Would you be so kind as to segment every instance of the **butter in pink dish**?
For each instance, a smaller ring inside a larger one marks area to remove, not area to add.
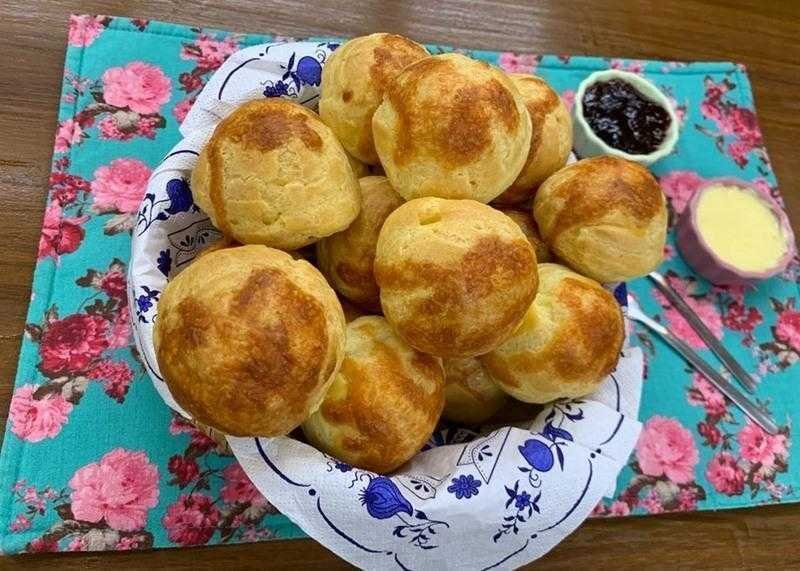
[[[785,270],[796,252],[794,235],[786,214],[775,201],[751,184],[734,178],[711,179],[698,189],[681,215],[677,227],[677,245],[685,261],[699,274],[715,285],[751,285],[760,280],[771,277]]]

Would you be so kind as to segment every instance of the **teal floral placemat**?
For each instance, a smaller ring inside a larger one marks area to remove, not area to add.
[[[154,390],[133,349],[124,287],[131,229],[151,171],[179,138],[178,126],[209,77],[235,50],[271,39],[263,35],[237,35],[151,21],[100,16],[72,16],[69,22],[69,36],[50,184],[30,304],[0,464],[0,546],[4,552],[112,550],[243,542],[304,536],[301,530],[280,514],[252,486],[237,463],[218,451],[213,441],[172,414]],[[642,404],[643,435],[619,481],[615,496],[596,508],[596,515],[622,515],[725,508],[796,501],[800,467],[791,462],[791,426],[800,413],[800,401],[792,387],[800,369],[800,306],[798,302],[798,264],[752,291],[712,287],[684,265],[670,243],[662,269],[714,332],[760,381],[757,398],[781,423],[782,433],[771,437],[750,423],[703,378],[693,373],[667,346],[640,329],[634,337],[647,354],[647,374]],[[653,168],[676,214],[704,179],[725,175],[749,180],[780,200],[756,118],[746,70],[733,63],[685,63],[528,55],[466,50],[471,55],[511,71],[541,74],[571,105],[578,82],[593,70],[615,67],[645,74],[671,96],[683,124],[678,150]],[[646,311],[668,325],[706,356],[712,356],[680,316],[642,279],[629,284]],[[144,294],[135,301],[142,307],[155,301]],[[429,46],[435,52],[451,48]]]

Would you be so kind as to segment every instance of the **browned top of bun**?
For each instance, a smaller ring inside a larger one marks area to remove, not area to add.
[[[610,322],[620,321],[619,310],[609,292],[576,276],[564,278],[553,293],[570,318],[562,321],[547,345],[548,350],[537,353],[522,353],[513,358],[513,367],[528,370],[544,370],[548,368],[555,372],[561,383],[585,382],[586,371],[595,368],[598,362],[602,363],[602,370],[596,377],[603,378],[611,372],[616,364],[623,339],[620,328],[609,327]],[[512,377],[504,376],[504,381],[513,386],[519,386]]]
[[[600,156],[579,161],[564,168],[555,175],[559,177],[558,183],[554,185],[548,199],[551,203],[557,201],[562,205],[553,220],[548,220],[547,228],[539,226],[546,240],[553,241],[563,232],[575,226],[590,225],[603,217],[609,211],[616,211],[633,221],[640,221],[644,227],[663,209],[663,194],[657,181],[647,168],[632,161],[609,156]]]
[[[507,392],[516,398],[528,402],[548,402],[557,398],[583,396],[594,390],[599,382],[612,371],[617,362],[624,337],[624,322],[619,306],[611,293],[594,281],[557,264],[539,264],[540,288],[537,296],[515,333],[494,351],[481,357],[492,377]]]
[[[397,135],[400,139],[394,154],[395,163],[402,166],[418,153],[436,152],[438,160],[453,167],[469,163],[477,159],[492,140],[492,121],[487,119],[495,115],[509,133],[515,131],[522,118],[518,112],[512,92],[496,78],[489,78],[481,82],[475,82],[470,70],[491,69],[488,64],[462,57],[456,60],[439,57],[421,59],[407,67],[387,89],[387,96],[398,114]],[[426,106],[426,102],[437,103]]]
[[[289,433],[320,403],[326,385],[332,378],[342,354],[344,319],[334,293],[315,269],[304,261],[294,261],[288,254],[262,246],[246,246],[218,250],[201,257],[170,282],[159,300],[155,336],[158,363],[176,401],[201,422],[232,435],[275,435]]]
[[[472,356],[491,350],[513,331],[535,296],[537,286],[536,259],[533,249],[518,226],[506,216],[483,204],[470,200],[449,200],[428,197],[409,201],[389,215],[379,236],[374,269],[380,291],[382,308],[388,320],[408,343],[419,350],[439,356]]]
[[[368,70],[370,78],[379,91],[383,92],[386,88],[395,78],[399,72],[410,64],[429,55],[424,47],[401,35],[389,33],[379,34],[379,42],[375,44],[372,50],[373,59]]]
[[[310,126],[310,122],[317,120],[316,116],[306,108],[292,101],[281,98],[265,98],[247,102],[221,122],[215,131],[218,139],[225,138],[229,141],[239,143],[246,147],[251,146],[263,151],[273,150],[292,140],[300,139],[308,150],[316,151],[321,149],[323,142],[319,134]]]
[[[318,411],[303,424],[304,431],[315,444],[357,466],[382,473],[392,470],[412,457],[425,443],[439,419],[444,402],[444,372],[439,359],[414,350],[397,337],[384,318],[376,316],[358,318],[347,326],[346,355],[336,378]]]

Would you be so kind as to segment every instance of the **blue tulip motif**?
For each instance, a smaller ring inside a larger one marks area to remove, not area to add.
[[[282,77],[282,81],[289,79],[293,81],[298,92],[302,85],[319,85],[321,81],[322,65],[317,59],[311,56],[304,56],[297,60],[294,52],[285,67],[286,71]]]
[[[581,401],[573,400],[554,404],[545,419],[545,426],[538,434],[538,439],[532,438],[525,441],[517,448],[529,466],[518,466],[519,471],[527,475],[527,490],[525,480],[517,479],[514,484],[505,486],[507,497],[505,506],[507,511],[492,539],[496,544],[504,537],[516,535],[521,532],[521,526],[531,519],[535,514],[540,514],[539,501],[542,496],[542,473],[549,472],[557,461],[563,473],[565,465],[565,456],[562,449],[574,441],[572,433],[562,426],[566,422],[575,423],[584,419],[584,413],[580,407]],[[562,418],[556,422],[556,416],[559,412]]]
[[[364,504],[368,512],[373,518],[380,519],[386,519],[394,516],[400,513],[405,513],[410,516],[413,515],[413,509],[410,503],[404,498],[395,484],[388,478],[382,476],[378,476],[371,479],[368,485],[361,493],[360,498],[363,506]]]
[[[168,214],[173,215],[182,212],[187,212],[194,204],[193,198],[188,182],[182,178],[171,179],[167,184],[166,189],[170,204],[166,211]]]
[[[365,506],[370,516],[377,519],[387,519],[395,517],[401,522],[393,528],[393,536],[406,539],[413,545],[424,550],[434,549],[439,546],[432,541],[438,533],[437,528],[450,528],[448,523],[431,519],[422,511],[413,509],[412,505],[405,499],[396,485],[389,478],[382,476],[374,476],[360,495],[361,503]],[[400,514],[407,514],[407,518]]]
[[[304,56],[297,62],[297,66],[295,72],[300,79],[302,83],[315,86],[321,84],[321,79],[322,67],[318,60],[310,56]]]
[[[553,467],[554,461],[554,457],[551,448],[546,444],[538,440],[532,439],[528,439],[523,445],[518,447],[519,451],[531,467],[541,472],[547,472]]]

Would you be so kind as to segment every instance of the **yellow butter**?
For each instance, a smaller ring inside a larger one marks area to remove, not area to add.
[[[719,185],[707,189],[699,198],[696,211],[696,219],[697,229],[713,252],[723,261],[739,269],[750,272],[758,272],[774,267],[786,251],[786,239],[777,217],[767,204],[752,190],[730,185]]]

